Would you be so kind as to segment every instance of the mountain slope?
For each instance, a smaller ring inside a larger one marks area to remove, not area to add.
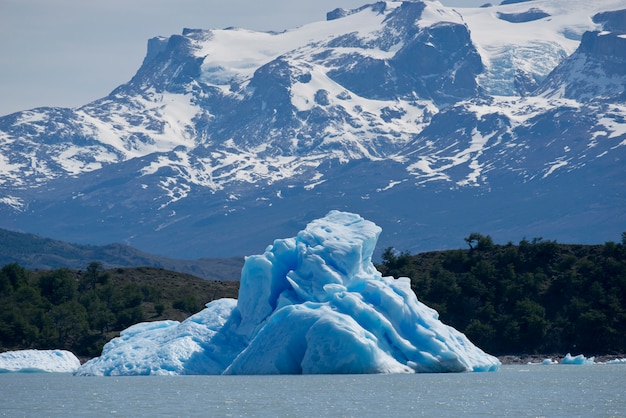
[[[353,10],[330,11],[327,20],[278,33],[261,33],[242,29],[210,30],[185,29],[180,35],[150,39],[146,58],[134,78],[104,98],[76,109],[42,108],[0,117],[0,227],[33,231],[70,241],[93,243],[124,242],[144,250],[175,257],[231,256],[259,252],[277,236],[290,236],[312,219],[332,209],[354,210],[384,227],[380,243],[414,251],[456,247],[469,232],[479,230],[501,240],[518,240],[528,235],[590,243],[613,239],[626,225],[623,160],[626,148],[626,107],[624,97],[622,1],[612,0],[602,3],[537,0],[477,9],[450,9],[437,2],[378,2]]]
[[[72,244],[35,235],[21,233],[0,229],[0,267],[14,262],[27,269],[36,270],[47,270],[59,268],[65,268],[78,270],[85,269],[92,261],[101,262],[104,268],[136,267],[156,267],[194,275],[205,279],[229,281],[237,281],[240,277],[240,272],[244,261],[240,258],[217,259],[183,260],[169,259],[165,257],[152,255],[121,244],[110,244],[103,246],[82,245]]]

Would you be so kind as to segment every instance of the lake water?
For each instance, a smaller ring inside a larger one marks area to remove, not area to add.
[[[484,373],[391,375],[235,376],[76,377],[66,374],[0,374],[0,416],[14,417],[109,416],[132,417],[188,417],[192,416],[215,417],[308,417],[331,416],[335,417],[496,416],[601,417],[626,416],[626,365],[525,365],[503,366],[499,372]]]

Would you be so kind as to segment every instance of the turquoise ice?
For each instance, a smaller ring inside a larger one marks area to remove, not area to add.
[[[242,272],[238,299],[224,299],[213,301],[202,311],[182,322],[166,321],[139,324],[129,328],[105,346],[101,356],[86,363],[77,371],[79,375],[221,374],[298,374],[498,371],[501,362],[474,345],[465,335],[441,322],[436,311],[419,302],[412,290],[408,278],[383,277],[372,264],[372,255],[382,228],[356,214],[332,211],[324,217],[313,221],[295,237],[275,240],[262,254],[247,257]]]

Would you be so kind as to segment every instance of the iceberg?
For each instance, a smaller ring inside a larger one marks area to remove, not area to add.
[[[565,357],[561,360],[561,364],[574,365],[581,365],[594,364],[595,362],[595,357],[591,357],[587,358],[583,355],[582,354],[575,356],[573,356],[569,353],[567,353]]]
[[[437,312],[418,301],[407,278],[383,277],[372,264],[372,254],[382,228],[356,214],[331,210],[325,217],[313,221],[295,237],[275,240],[262,254],[247,257],[242,270],[238,299],[221,299],[208,303],[205,309],[182,322],[162,321],[134,325],[106,344],[101,356],[87,362],[77,370],[76,375],[229,374],[294,374],[389,373],[491,371],[499,370],[500,361],[478,348],[462,333],[440,321]]]
[[[36,350],[25,350],[11,351],[0,353],[0,373],[35,373],[40,372],[63,373],[74,373],[80,366],[80,362],[74,354],[65,350]]]

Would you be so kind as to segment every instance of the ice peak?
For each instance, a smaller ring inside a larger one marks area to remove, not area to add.
[[[132,326],[105,346],[102,355],[81,367],[77,374],[274,374],[385,373],[490,371],[499,369],[499,361],[473,345],[463,334],[439,321],[437,313],[418,301],[407,278],[382,277],[371,262],[372,251],[381,228],[353,213],[332,211],[326,216],[312,222],[295,237],[277,240],[261,255],[248,257],[243,268],[238,301],[220,300],[209,303],[206,309],[181,323],[170,321]]]

